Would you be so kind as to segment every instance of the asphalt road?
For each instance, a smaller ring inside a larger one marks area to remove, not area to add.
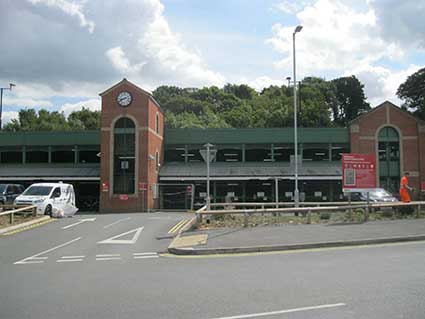
[[[158,254],[170,243],[169,239],[158,240],[154,237],[166,234],[170,228],[185,216],[176,214],[115,215],[84,216],[80,218],[96,217],[96,221],[89,221],[64,229],[63,228],[79,221],[80,217],[51,223],[16,235],[0,237],[0,318],[188,318],[213,319],[266,318],[369,318],[425,318],[425,242],[376,246],[237,256],[191,257],[177,257]],[[145,227],[137,235],[139,227]],[[82,260],[69,262],[65,259]]]

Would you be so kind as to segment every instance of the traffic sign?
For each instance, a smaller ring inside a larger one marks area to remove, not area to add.
[[[216,149],[210,149],[209,162],[212,162],[214,159],[216,155],[217,151]],[[199,151],[201,155],[205,162],[209,161],[208,160],[207,155],[208,154],[206,149],[203,149]]]

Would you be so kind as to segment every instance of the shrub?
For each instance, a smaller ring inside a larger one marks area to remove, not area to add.
[[[329,220],[331,218],[331,214],[328,212],[324,212],[320,213],[320,219],[323,220]]]

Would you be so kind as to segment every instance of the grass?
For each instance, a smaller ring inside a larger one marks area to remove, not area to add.
[[[14,223],[12,224],[10,224],[10,216],[8,215],[4,216],[0,216],[0,229],[3,228],[22,223],[41,217],[39,216],[33,216],[30,214],[14,214]]]

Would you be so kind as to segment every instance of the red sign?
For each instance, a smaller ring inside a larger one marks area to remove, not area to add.
[[[120,196],[119,194],[119,199],[122,200],[128,200],[128,198],[129,198],[127,194],[121,194]]]
[[[109,183],[107,182],[102,182],[101,187],[102,192],[108,192],[109,190]]]
[[[139,182],[139,191],[146,191],[148,188],[148,184],[144,182]]]
[[[366,191],[377,187],[376,182],[376,159],[374,154],[342,154],[342,167],[343,189],[344,192],[357,191]]]
[[[421,191],[425,191],[425,182],[421,182]]]
[[[188,185],[186,189],[187,193],[190,194],[192,193],[192,186],[190,185]]]

